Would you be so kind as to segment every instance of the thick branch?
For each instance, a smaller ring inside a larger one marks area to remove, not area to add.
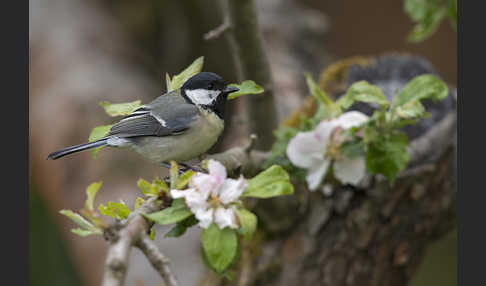
[[[272,131],[277,125],[277,117],[273,94],[273,84],[270,67],[263,46],[262,36],[259,30],[256,10],[254,0],[232,0],[227,2],[221,0],[220,2],[225,12],[225,19],[228,19],[231,27],[230,33],[226,33],[228,41],[232,50],[239,80],[253,80],[264,87],[265,92],[259,95],[249,96],[245,98],[250,133],[256,133],[260,139],[257,144],[257,148],[262,149],[269,149],[273,141]]]
[[[149,224],[141,214],[154,212],[162,209],[167,206],[156,198],[151,198],[145,202],[124,221],[120,223],[116,223],[105,230],[104,236],[110,243],[105,263],[105,268],[102,286],[115,286],[124,285],[125,278],[127,273],[129,257],[132,246],[139,245],[139,241],[142,239],[149,228]],[[178,284],[174,284],[175,278],[170,281],[166,280],[167,284],[173,286]],[[168,266],[165,270],[169,272]],[[167,277],[161,276],[165,279]],[[151,258],[148,259],[152,262]],[[172,274],[170,277],[173,278]]]

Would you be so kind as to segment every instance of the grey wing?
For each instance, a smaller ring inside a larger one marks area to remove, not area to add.
[[[189,104],[181,97],[171,94],[161,96],[149,104],[136,110],[116,124],[111,128],[108,136],[112,135],[123,138],[142,136],[164,136],[178,134],[189,128],[191,123],[195,120],[199,114],[199,110],[195,105]]]

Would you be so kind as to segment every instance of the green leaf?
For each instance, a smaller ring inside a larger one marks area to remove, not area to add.
[[[99,210],[101,214],[112,217],[118,219],[126,219],[132,211],[124,204],[115,202],[108,201],[107,206],[105,206],[102,204],[99,205]]]
[[[445,9],[441,9],[437,12],[432,13],[427,16],[424,20],[414,26],[412,30],[408,35],[407,40],[412,43],[416,43],[421,42],[425,40],[435,33],[438,29],[442,21],[447,15],[447,9],[443,8]]]
[[[285,170],[281,166],[277,165],[274,165],[264,171],[263,171],[253,178],[248,181],[248,186],[245,190],[242,196],[251,197],[264,198],[268,198],[277,196],[288,195],[293,193],[293,185],[289,181],[289,176]]]
[[[183,198],[174,200],[172,206],[168,208],[161,210],[161,211],[148,214],[143,214],[146,218],[158,224],[165,225],[175,223],[183,220],[192,215],[191,211],[185,204]]]
[[[400,117],[406,119],[418,118],[423,116],[426,114],[424,106],[417,100],[412,100],[403,105],[396,108],[395,113]]]
[[[89,185],[86,190],[87,198],[86,202],[85,203],[85,208],[90,211],[94,211],[93,203],[95,198],[96,194],[102,185],[102,181],[98,181],[100,182],[95,182]]]
[[[89,230],[78,228],[74,228],[76,229],[71,229],[72,232],[78,235],[83,237],[91,235],[101,235],[102,233],[103,232],[99,229]]]
[[[171,164],[170,171],[170,189],[177,189],[178,182],[179,178],[178,166],[176,162],[175,161],[171,161],[170,164]]]
[[[200,56],[202,57],[197,58],[192,64],[179,74],[174,76],[173,76],[171,80],[170,77],[167,73],[166,76],[167,88],[167,92],[178,89],[191,77],[202,71],[202,69],[204,62],[204,57]]]
[[[194,171],[190,170],[189,170],[180,175],[180,176],[177,183],[177,189],[180,190],[184,188],[189,182],[192,177],[195,173]]]
[[[169,88],[171,84],[171,79],[168,73],[166,73],[166,85],[167,91],[170,91]]]
[[[386,107],[390,104],[383,93],[380,88],[367,82],[363,80],[352,84],[348,89],[345,95],[339,99],[337,104],[344,110],[349,108],[357,101],[368,103],[376,103],[382,107]]]
[[[156,190],[157,195],[160,191],[168,192],[169,190],[169,189],[166,183],[162,180],[161,180],[157,177],[153,180],[152,185],[152,187],[156,189]]]
[[[108,115],[113,117],[120,116],[125,116],[130,114],[135,110],[141,107],[142,105],[140,100],[137,100],[132,102],[122,103],[113,104],[107,101],[103,101],[99,103],[105,110],[105,111]]]
[[[152,240],[156,239],[155,238],[156,233],[155,232],[154,228],[152,228],[150,229],[149,238]]]
[[[149,182],[142,178],[141,178],[137,181],[137,185],[144,195],[152,194],[151,193],[151,184]]]
[[[106,125],[95,127],[91,132],[88,139],[89,142],[93,142],[98,140],[106,136],[109,132],[113,124],[109,125]],[[101,146],[91,150],[92,155],[93,159],[97,159],[97,153],[105,146]]]
[[[415,103],[424,99],[441,100],[448,96],[448,88],[446,84],[441,80],[437,76],[429,74],[424,74],[416,77],[409,82],[402,90],[398,96],[396,96],[392,105],[392,110],[397,108],[402,107],[407,104],[412,104],[412,107],[417,108],[417,104]]]
[[[317,85],[313,79],[311,74],[309,73],[305,73],[305,76],[306,80],[311,96],[312,96],[319,102],[321,102],[326,106],[330,107],[334,105],[334,103],[332,99]]]
[[[251,80],[245,80],[241,84],[237,84],[233,83],[228,85],[231,86],[236,87],[240,90],[229,94],[228,99],[230,100],[238,97],[243,95],[254,94],[260,94],[264,92],[264,89],[253,81]]]
[[[195,225],[199,222],[195,217],[196,216],[192,215],[187,218],[181,221],[176,223],[176,225],[164,236],[167,237],[178,237],[182,235],[186,232],[187,228],[191,227]]]
[[[158,194],[158,192],[157,187],[145,180],[141,178],[137,181],[137,185],[144,195],[148,197],[155,196],[159,195]]]
[[[355,158],[364,154],[365,152],[364,148],[365,148],[363,141],[359,140],[358,141],[344,142],[340,147],[340,152],[345,156],[349,158]]]
[[[80,226],[87,230],[95,230],[96,228],[92,223],[88,221],[80,215],[70,210],[60,210],[59,212],[72,220]]]
[[[449,17],[453,26],[457,25],[457,0],[404,0],[404,10],[415,24],[415,25],[411,33],[409,34],[408,39],[411,42],[420,42],[431,36],[438,28],[445,17]]]
[[[407,135],[402,132],[397,132],[394,134],[384,134],[368,145],[366,156],[366,165],[368,170],[373,174],[381,173],[392,183],[400,171],[406,168],[409,160],[409,155],[407,151],[408,141]]]
[[[239,230],[240,233],[245,236],[245,240],[248,241],[251,237],[255,231],[257,227],[257,218],[255,214],[244,208],[238,208],[236,211],[237,216],[241,227]]]
[[[139,205],[142,205],[145,200],[143,198],[139,197],[137,197],[134,204],[134,210],[139,209],[137,208],[141,206]]]
[[[234,261],[237,256],[238,250],[238,236],[236,230],[228,228],[221,229],[213,223],[206,229],[203,229],[201,233],[201,239],[203,251],[206,259],[211,268],[216,272],[220,273],[227,269]]]

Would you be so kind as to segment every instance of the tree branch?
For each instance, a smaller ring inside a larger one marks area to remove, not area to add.
[[[258,95],[244,97],[247,113],[250,133],[256,133],[260,139],[257,143],[257,148],[262,149],[269,149],[273,141],[272,131],[277,125],[277,115],[274,101],[273,90],[273,82],[270,67],[263,46],[262,36],[258,27],[258,23],[254,0],[233,0],[229,1],[219,1],[224,14],[224,19],[229,19],[229,23],[231,28],[231,32],[225,34],[231,48],[234,59],[239,81],[247,80],[251,79],[263,86],[265,93]]]
[[[177,286],[178,284],[176,279],[169,266],[170,262],[166,256],[162,254],[158,248],[155,244],[146,234],[142,234],[140,238],[137,242],[136,245],[146,256],[152,265],[158,272],[162,278],[166,281],[167,286]]]
[[[150,198],[141,205],[138,209],[131,213],[125,221],[116,223],[107,228],[104,233],[104,237],[110,242],[105,263],[105,268],[102,286],[117,286],[124,285],[125,278],[127,273],[129,257],[132,246],[137,245],[140,249],[140,245],[145,246],[144,242],[138,243],[144,238],[145,234],[149,228],[149,224],[141,214],[155,212],[167,207],[169,203],[165,200],[160,202],[159,198]],[[164,263],[164,275],[160,274],[169,286],[177,286],[173,273],[167,276],[170,271],[168,267],[168,263]],[[150,247],[150,255],[154,255],[154,249],[155,245]],[[160,258],[161,254],[157,249],[158,254],[154,256]],[[148,258],[154,266],[151,256]],[[148,256],[146,251],[141,250]],[[170,277],[170,281],[165,278]],[[164,262],[168,260],[166,258]]]
[[[214,29],[210,31],[203,35],[203,39],[207,41],[215,39],[219,37],[220,36],[231,27],[229,21],[227,17],[226,16],[223,22],[223,23]]]

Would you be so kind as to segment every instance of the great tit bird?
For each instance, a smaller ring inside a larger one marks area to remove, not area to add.
[[[226,100],[229,94],[239,89],[227,85],[222,77],[214,73],[208,72],[200,72],[186,81],[180,89],[169,92],[160,96],[150,103],[135,110],[112,126],[108,134],[103,138],[97,141],[65,148],[49,154],[48,159],[54,160],[66,155],[101,146],[120,147],[129,147],[155,163],[164,164],[171,160],[182,162],[195,158],[204,153],[214,145],[224,128],[224,113]]]

